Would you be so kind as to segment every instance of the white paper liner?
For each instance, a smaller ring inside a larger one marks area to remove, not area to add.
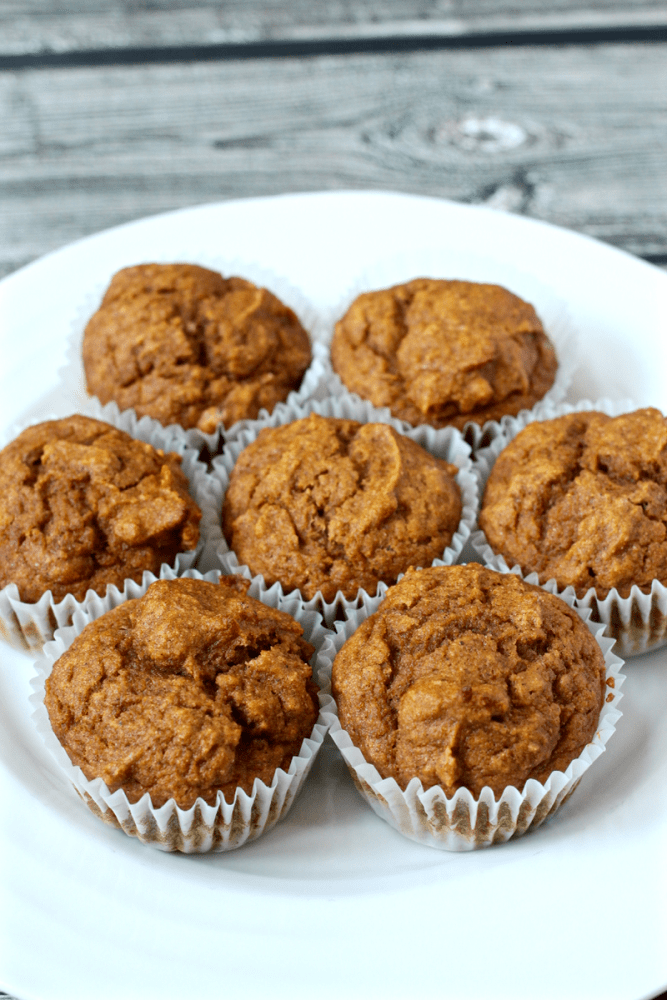
[[[497,800],[487,785],[476,799],[468,789],[461,788],[449,799],[440,785],[424,791],[420,778],[412,778],[404,792],[394,778],[383,779],[373,764],[368,763],[339,721],[337,706],[329,734],[343,757],[358,790],[378,816],[407,838],[431,847],[451,851],[469,851],[502,843],[536,828],[557,811],[570,796],[589,767],[602,753],[622,714],[618,708],[624,676],[620,671],[624,662],[612,652],[613,640],[604,636],[604,624],[589,622],[590,611],[578,608],[565,596],[566,603],[576,611],[598,643],[605,659],[608,694],[602,708],[597,731],[593,739],[564,772],[554,771],[544,784],[530,778],[522,790],[509,785]],[[348,622],[336,622],[336,634],[327,638],[316,661],[316,680],[323,692],[331,694],[331,673],[334,658],[344,643],[368,617],[378,609],[388,588],[383,585],[383,593],[373,598],[364,595],[363,607],[348,611]]]
[[[312,361],[305,373],[299,390],[291,392],[287,398],[297,405],[314,395],[325,378],[328,349],[322,342],[322,319],[303,293],[281,277],[253,262],[215,257],[202,251],[184,261],[217,271],[225,277],[239,276],[268,289],[295,312],[311,339]],[[73,315],[66,347],[66,363],[58,372],[64,389],[74,408],[81,411],[93,400],[100,402],[88,394],[82,360],[82,346],[83,334],[88,321],[99,307],[115,270],[93,286],[83,290]],[[225,430],[221,425],[212,433],[207,434],[196,428],[185,429],[175,423],[165,428],[174,436],[181,436],[190,448],[200,449],[207,448],[212,456],[217,453],[226,439],[234,439],[237,425]],[[151,263],[175,263],[173,255],[163,258],[152,256]],[[123,267],[146,263],[146,260],[134,260],[128,248],[128,258]],[[260,417],[267,411],[261,410]]]
[[[114,402],[103,407],[98,401],[89,399],[83,415],[103,421],[158,449],[179,454],[182,458],[182,468],[190,483],[190,494],[202,512],[199,543],[195,549],[178,553],[172,566],[179,575],[194,565],[207,546],[206,526],[214,521],[216,498],[214,486],[204,464],[198,460],[198,451],[188,447],[181,433],[173,435],[170,429],[147,417],[138,419],[133,410],[120,412]],[[35,603],[21,601],[16,583],[0,589],[0,638],[20,649],[39,650],[45,642],[52,639],[55,629],[71,624],[75,611],[86,606],[91,597],[96,597],[94,590],[89,590],[81,602],[70,594],[55,603],[50,589]],[[5,444],[12,440],[27,427],[50,420],[63,419],[62,417],[48,416],[10,427]]]
[[[615,650],[624,660],[667,644],[667,587],[658,580],[653,580],[650,593],[645,593],[637,586],[633,586],[628,597],[622,598],[614,587],[604,599],[598,597],[592,586],[583,597],[578,598],[572,586],[560,590],[553,578],[544,584],[553,592],[563,597],[572,597],[578,607],[590,610],[592,620],[607,625],[607,634],[617,640]],[[603,399],[596,402],[585,400],[575,404],[542,404],[531,413],[523,413],[515,418],[502,418],[500,435],[477,455],[473,470],[479,484],[480,506],[486,484],[495,460],[506,445],[531,422],[549,419],[574,412],[597,410],[613,417],[637,409],[636,405],[630,400],[615,401]],[[503,556],[495,553],[482,529],[478,528],[470,536],[470,545],[486,566],[502,572],[509,572],[510,568]],[[531,583],[539,583],[538,573],[525,573],[520,566],[514,565],[510,571]]]
[[[436,248],[417,248],[377,263],[362,275],[322,320],[323,338],[330,344],[336,322],[341,319],[354,300],[364,292],[385,288],[421,277],[465,280],[502,285],[534,306],[550,339],[555,346],[559,363],[554,384],[543,398],[555,403],[564,398],[576,369],[575,353],[577,331],[565,303],[554,290],[531,274],[502,259],[479,254],[461,253],[446,246],[443,240],[443,246]],[[462,434],[474,452],[491,441],[499,434],[498,421],[488,421],[482,425],[472,421],[465,424]],[[350,396],[354,399],[360,398],[347,389],[333,369],[329,358],[324,378],[318,388],[318,397],[327,391],[333,396]],[[412,425],[401,422],[405,428]]]
[[[329,694],[319,693],[320,711],[310,736],[304,739],[299,753],[293,758],[287,771],[277,768],[270,786],[256,778],[250,795],[237,787],[232,804],[226,801],[220,790],[212,806],[199,797],[190,809],[181,809],[172,798],[159,808],[154,808],[147,792],[137,803],[130,803],[123,789],[111,793],[102,779],[88,780],[79,767],[75,767],[53,732],[44,703],[46,678],[50,675],[54,664],[89,622],[128,600],[142,596],[157,577],[146,571],[141,584],[128,580],[122,592],[111,586],[105,598],[95,597],[86,608],[77,610],[71,626],[58,630],[54,640],[45,645],[42,656],[36,661],[30,701],[34,708],[32,718],[48,750],[86,804],[102,820],[147,844],[162,850],[189,853],[221,852],[235,849],[267,832],[287,814],[306,778],[334,718],[333,700]],[[287,612],[303,626],[305,639],[319,649],[330,632],[322,626],[319,614],[307,610],[296,600],[282,597],[275,589],[260,594],[257,585],[251,585],[248,594],[269,606]],[[216,582],[221,574],[216,570],[203,575],[195,570],[189,570],[182,576]],[[159,579],[175,579],[177,574],[163,565]]]
[[[362,423],[375,422],[387,423],[432,454],[457,466],[460,470],[456,477],[461,492],[462,506],[461,520],[450,544],[438,558],[448,565],[456,562],[476,522],[478,503],[476,480],[471,470],[470,449],[457,429],[450,427],[438,430],[426,425],[413,428],[392,417],[388,409],[377,409],[367,402],[347,394],[339,399],[329,397],[321,401],[311,400],[300,406],[279,403],[271,415],[262,420],[248,422],[233,442],[228,442],[222,454],[214,459],[211,475],[216,484],[217,504],[215,521],[206,525],[207,545],[199,560],[199,568],[203,570],[221,566],[225,573],[238,573],[258,582],[263,591],[267,586],[261,574],[253,575],[249,567],[240,563],[235,553],[230,550],[221,528],[221,510],[232,470],[241,451],[256,439],[262,428],[283,425],[316,413],[322,416],[355,420]],[[353,599],[346,598],[340,590],[331,602],[327,602],[320,591],[308,601],[298,590],[291,591],[290,596],[297,597],[307,607],[321,613],[327,626],[331,628],[335,619],[343,617],[346,608],[358,607],[365,592],[361,588]],[[280,593],[284,593],[281,583],[277,583]]]

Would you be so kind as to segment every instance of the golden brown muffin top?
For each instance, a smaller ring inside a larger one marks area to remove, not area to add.
[[[525,573],[537,572],[542,582],[554,577],[561,589],[571,584],[580,597],[592,586],[601,599],[614,587],[626,598],[633,584],[648,592],[654,578],[667,584],[667,421],[657,409],[647,408],[614,418],[598,412],[580,412],[528,425],[499,455],[487,483],[479,522],[495,552],[502,554],[510,565],[518,564]]]
[[[190,808],[199,796],[212,804],[219,789],[230,803],[238,786],[250,794],[255,777],[270,785],[276,767],[286,768],[312,730],[318,714],[316,692],[308,662],[314,648],[302,638],[303,629],[292,617],[245,595],[249,583],[238,577],[222,577],[219,584],[187,578],[156,581],[142,598],[125,602],[88,625],[55,664],[46,684],[46,706],[54,732],[74,765],[80,767],[88,779],[102,778],[112,792],[122,787],[132,803],[148,792],[156,809],[173,797],[181,808]]]
[[[309,600],[320,590],[326,601],[332,601],[339,590],[352,599],[360,587],[374,594],[379,581],[393,582],[411,564],[429,564],[445,551],[459,525],[462,508],[460,491],[456,482],[457,467],[435,457],[385,423],[366,424],[312,414],[307,418],[272,429],[266,429],[241,453],[232,472],[223,507],[223,529],[228,542],[242,564],[247,564],[254,574],[261,573],[269,585],[279,580],[285,590],[298,589]]]
[[[57,603],[69,593],[81,601],[89,588],[103,595],[110,583],[122,588],[125,578],[140,580],[144,569],[157,573],[163,562],[172,563],[178,553],[197,547],[201,511],[188,494],[188,481],[182,470],[180,456],[162,452],[101,421],[76,415],[64,419],[44,422],[26,429],[0,452],[0,586],[16,583],[22,601],[35,602],[49,589]]]
[[[531,407],[552,387],[557,367],[556,354],[532,306],[500,286],[460,281],[422,278],[400,285],[359,295],[336,326],[331,347],[332,365],[347,388],[379,407],[389,406],[393,415],[414,425],[425,423],[440,427],[452,424],[460,429],[470,420],[480,424]]]
[[[606,688],[604,659],[597,643],[582,621],[562,600],[511,575],[497,574],[476,564],[411,571],[389,592],[377,612],[368,618],[346,642],[334,660],[332,685],[342,724],[358,748],[383,777],[394,777],[403,790],[414,776],[420,779],[425,789],[440,784],[449,797],[464,786],[476,796],[488,785],[497,797],[510,785],[521,789],[530,777],[543,783],[554,770],[564,771],[592,738],[596,730]]]
[[[211,433],[221,422],[227,428],[240,419],[255,419],[262,407],[270,410],[300,384],[311,357],[309,337],[294,313],[270,292],[236,276],[226,279],[216,272],[190,264],[147,264],[123,269],[114,276],[98,310],[91,318],[84,333],[83,358],[88,390],[104,403],[115,400],[121,409],[134,408],[139,415],[148,415],[167,425],[173,423]]]

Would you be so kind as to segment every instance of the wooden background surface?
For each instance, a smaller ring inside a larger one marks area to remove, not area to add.
[[[0,0],[0,277],[77,237],[141,216],[206,201],[303,190],[385,188],[496,206],[588,233],[667,268],[667,3],[660,0],[523,0],[380,0],[188,2],[184,0]]]
[[[667,2],[617,0],[586,6],[575,0],[529,0],[513,8],[504,0],[425,0],[366,2],[187,3],[183,0],[0,0],[0,276],[82,235],[144,215],[211,200],[292,191],[340,188],[386,188],[489,204],[563,225],[603,239],[665,267],[667,263]]]

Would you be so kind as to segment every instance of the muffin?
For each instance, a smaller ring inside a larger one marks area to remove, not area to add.
[[[606,667],[601,649],[581,619],[562,600],[509,574],[499,574],[475,564],[410,571],[389,591],[376,613],[365,620],[338,652],[333,664],[332,691],[338,705],[341,724],[369,763],[385,778],[394,778],[402,790],[416,777],[425,790],[438,784],[449,797],[464,787],[477,797],[486,786],[499,798],[509,785],[520,790],[530,779],[544,783],[554,770],[564,772],[595,735],[606,692]]]
[[[499,453],[486,485],[479,522],[492,549],[512,565],[519,565],[524,574],[535,572],[542,582],[554,578],[560,590],[571,585],[580,598],[592,587],[600,600],[614,590],[624,599],[634,584],[648,594],[655,579],[667,584],[667,421],[657,409],[647,408],[614,417],[595,411],[572,412],[549,420],[530,423]]]
[[[164,425],[177,424],[209,434],[221,423],[227,428],[240,419],[255,418],[263,407],[269,411],[299,385],[311,359],[310,339],[294,313],[270,292],[238,277],[223,278],[219,273],[190,264],[147,264],[123,269],[114,276],[98,310],[87,323],[83,341],[83,359],[88,391],[105,403],[114,400],[121,409],[132,408],[140,415],[149,415]]]
[[[308,662],[314,648],[303,639],[303,628],[291,616],[247,596],[248,582],[236,577],[221,577],[219,584],[200,579],[181,578],[154,582],[140,599],[126,601],[87,625],[54,665],[46,684],[45,703],[53,731],[73,764],[81,768],[87,780],[102,779],[111,793],[122,789],[131,804],[147,794],[156,810],[172,799],[180,809],[189,809],[199,799],[211,805],[220,793],[231,803],[238,788],[250,793],[256,778],[270,785],[277,768],[286,769],[317,721],[318,701]]]
[[[360,588],[374,593],[380,580],[392,582],[412,564],[430,564],[450,543],[463,513],[460,491],[455,479],[459,468],[431,454],[386,423],[366,423],[311,413],[308,417],[277,427],[263,429],[255,440],[241,452],[231,474],[222,510],[222,527],[229,546],[253,575],[262,574],[267,585],[278,581],[286,591],[297,589],[307,601],[320,592],[326,602],[333,601],[338,591],[353,599]]]
[[[125,578],[140,579],[145,570],[157,572],[163,563],[172,563],[178,553],[197,548],[201,512],[188,493],[188,480],[182,470],[180,456],[158,450],[101,421],[78,415],[30,426],[0,452],[0,588],[16,583],[21,601],[34,603],[48,590],[56,603],[69,594],[82,601],[89,588],[102,595],[110,583],[121,587]]]
[[[360,295],[336,325],[331,347],[332,366],[346,387],[379,407],[389,407],[394,416],[415,426],[424,423],[437,427],[452,425],[460,429],[470,421],[480,424],[532,407],[553,385],[557,369],[556,354],[533,307],[499,285],[420,278],[401,285]]]

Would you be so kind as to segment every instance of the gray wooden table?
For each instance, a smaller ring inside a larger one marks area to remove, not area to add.
[[[556,0],[548,5],[532,0],[513,6],[503,0],[425,0],[331,3],[149,0],[0,0],[0,276],[77,237],[144,215],[211,200],[294,191],[339,188],[385,188],[488,204],[580,230],[663,266],[667,264],[667,3],[656,0]]]
[[[604,240],[667,268],[667,3],[662,0],[522,0],[405,0],[291,1],[133,0],[0,0],[0,277],[47,252],[100,229],[149,214],[207,201],[305,190],[384,188],[485,204],[556,223]]]

